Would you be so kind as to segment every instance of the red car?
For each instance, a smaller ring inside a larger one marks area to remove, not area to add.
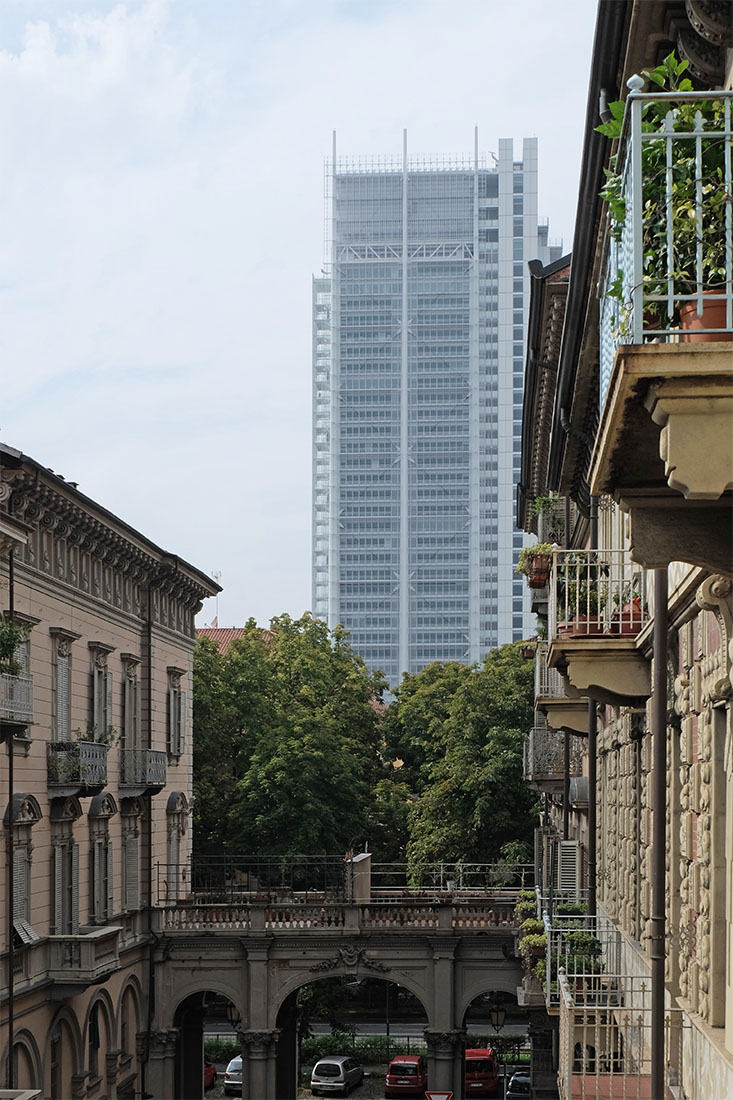
[[[499,1083],[498,1072],[498,1063],[495,1051],[491,1048],[477,1048],[475,1049],[467,1049],[465,1053],[465,1087],[466,1097],[479,1096],[483,1097],[496,1095]]]
[[[427,1066],[424,1058],[419,1056],[401,1055],[394,1058],[389,1065],[385,1082],[384,1092],[385,1098],[395,1098],[403,1096],[421,1096],[425,1093],[428,1084],[427,1075]]]
[[[203,1078],[204,1089],[207,1090],[213,1087],[216,1082],[217,1073],[215,1065],[211,1062],[205,1059],[204,1063]]]

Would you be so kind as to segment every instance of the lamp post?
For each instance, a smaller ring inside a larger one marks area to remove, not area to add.
[[[506,1010],[499,1000],[494,996],[489,1008],[489,1018],[492,1027],[498,1035],[504,1026],[506,1015]],[[502,1088],[501,1093],[502,1097],[506,1097],[506,1062],[504,1058],[502,1061]]]

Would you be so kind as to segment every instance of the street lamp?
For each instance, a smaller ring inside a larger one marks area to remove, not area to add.
[[[241,1016],[236,1006],[230,1001],[226,1004],[226,1015],[229,1023],[236,1035],[241,1023]]]

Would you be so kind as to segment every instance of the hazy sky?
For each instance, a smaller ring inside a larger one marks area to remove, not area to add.
[[[550,235],[570,249],[595,11],[595,0],[567,0],[561,10],[543,0],[127,0],[0,0],[0,346],[3,366],[0,438],[62,474],[159,544],[208,572],[221,572],[220,625],[237,625],[253,614],[262,624],[283,610],[297,616],[310,606],[311,357],[311,277],[323,260],[323,166],[336,128],[341,155],[399,154],[406,126],[412,153],[470,153],[477,124],[482,152],[496,149],[498,137],[539,137],[540,215],[550,218]],[[209,600],[201,621],[217,613]]]

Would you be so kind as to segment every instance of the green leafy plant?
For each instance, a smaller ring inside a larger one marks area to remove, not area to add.
[[[532,546],[521,548],[515,571],[526,576],[530,576],[536,572],[547,572],[553,551],[553,546],[549,543],[538,543]],[[539,568],[543,564],[545,568]]]
[[[529,935],[542,934],[544,933],[544,925],[542,921],[535,917],[530,917],[521,922],[520,929],[523,936]]]
[[[25,634],[22,627],[15,623],[7,615],[0,615],[0,672],[13,675],[18,675],[22,669],[17,660],[15,655],[18,646],[24,638]]]
[[[675,103],[649,100],[642,104],[642,132],[660,134],[660,140],[645,140],[641,147],[643,284],[645,296],[667,296],[669,276],[672,280],[674,295],[690,295],[698,290],[698,274],[704,289],[718,288],[725,282],[725,236],[723,229],[726,204],[731,200],[725,188],[725,138],[704,139],[700,144],[700,165],[697,161],[696,141],[686,137],[672,138],[671,166],[667,165],[667,141],[661,136],[671,122],[672,132],[683,136],[698,128],[714,132],[724,128],[724,101],[713,96],[709,99]],[[608,206],[611,238],[620,241],[626,223],[627,213],[623,167],[616,152],[605,172],[606,182],[600,194]],[[689,64],[670,53],[657,68],[642,74],[663,91],[685,93],[694,90],[690,79],[684,76]],[[609,104],[611,119],[595,128],[613,141],[621,138],[625,105],[619,101]],[[631,306],[627,299],[621,271],[606,289],[606,296],[619,300],[622,309],[621,326],[627,322]],[[646,304],[645,314],[650,327],[661,327],[661,316],[666,313],[664,300]],[[672,231],[671,267],[668,246],[668,222]],[[703,199],[701,212],[697,206],[698,179]],[[676,302],[671,321],[679,320],[679,306]],[[701,249],[700,269],[698,273],[698,245]],[[668,191],[668,174],[672,176]]]
[[[103,744],[108,746],[114,743],[117,737],[117,731],[115,727],[111,725],[104,727],[97,727],[93,722],[89,721],[84,728],[77,727],[73,732],[74,739],[78,742],[82,742]]]

